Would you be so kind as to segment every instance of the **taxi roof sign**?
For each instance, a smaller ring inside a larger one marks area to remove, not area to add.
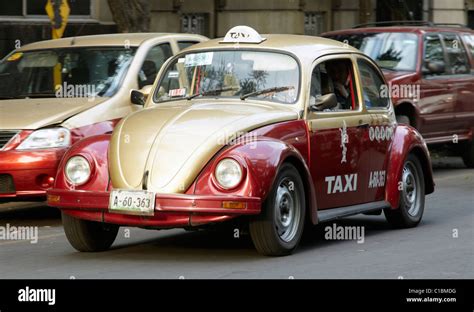
[[[254,29],[250,27],[246,26],[235,26],[226,33],[224,40],[220,43],[253,43],[258,44],[266,40],[266,38],[261,37],[261,35]]]

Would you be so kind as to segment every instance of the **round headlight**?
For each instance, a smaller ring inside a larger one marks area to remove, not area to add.
[[[91,173],[91,168],[88,160],[81,156],[72,156],[67,162],[65,168],[65,173],[67,180],[71,183],[76,185],[80,185],[85,183],[89,180]]]
[[[231,189],[237,186],[241,182],[242,176],[242,170],[240,164],[233,159],[227,158],[220,161],[217,166],[215,170],[215,176],[218,183],[222,188],[227,189]]]

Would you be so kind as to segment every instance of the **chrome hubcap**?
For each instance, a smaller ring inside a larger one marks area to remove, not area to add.
[[[403,169],[402,181],[403,185],[402,194],[402,199],[409,215],[415,217],[418,213],[420,209],[420,205],[419,200],[420,196],[419,191],[420,190],[419,179],[415,166],[412,162],[407,162]]]
[[[289,243],[296,235],[300,221],[299,216],[301,211],[300,202],[294,187],[295,187],[294,183],[289,179],[283,179],[277,189],[275,201],[275,224],[277,233],[281,240]]]

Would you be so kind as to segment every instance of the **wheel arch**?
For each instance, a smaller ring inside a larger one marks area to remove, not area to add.
[[[396,116],[403,115],[407,116],[410,120],[410,124],[414,127],[417,128],[418,124],[418,111],[415,105],[412,103],[408,101],[404,101],[397,104],[394,109],[395,113]]]

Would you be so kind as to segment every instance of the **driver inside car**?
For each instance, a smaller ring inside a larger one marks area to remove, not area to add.
[[[333,61],[329,61],[325,63],[327,72],[331,80],[334,87],[334,92],[336,96],[338,103],[338,109],[348,110],[352,109],[352,101],[350,83],[351,79],[350,70],[346,61],[338,60]]]

